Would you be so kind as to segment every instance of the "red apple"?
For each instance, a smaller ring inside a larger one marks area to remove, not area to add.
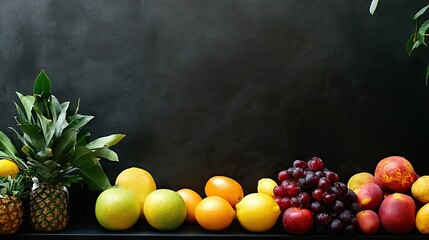
[[[314,221],[313,216],[311,211],[307,209],[303,209],[294,207],[290,207],[284,212],[282,221],[284,229],[288,232],[294,234],[301,235],[306,233],[310,231],[312,228]]]
[[[372,210],[376,210],[380,205],[384,198],[383,192],[382,190],[377,184],[373,183],[365,183],[359,187],[355,188],[354,192],[356,193],[357,201],[360,205],[361,206],[361,210],[365,210],[367,209]]]
[[[416,209],[414,201],[410,196],[400,193],[394,193],[385,197],[379,208],[378,214],[380,221],[382,227],[386,232],[396,234],[403,234],[410,233],[414,228],[415,223]]]
[[[380,221],[378,216],[374,211],[370,210],[364,210],[362,211],[361,211],[356,214],[356,218],[358,222],[358,226],[362,233],[370,235],[375,234],[379,231]]]
[[[385,191],[405,193],[409,192],[413,183],[417,180],[417,175],[414,170],[410,162],[406,159],[402,157],[396,156],[391,156],[381,160],[377,165],[375,170],[374,177],[375,183],[377,184]]]

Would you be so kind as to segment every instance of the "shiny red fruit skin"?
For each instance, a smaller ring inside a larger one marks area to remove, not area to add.
[[[302,209],[295,207],[291,207],[286,210],[283,215],[282,221],[283,225],[283,228],[289,233],[297,235],[300,235],[308,233],[312,228],[314,222],[313,215],[310,210],[306,209]]]

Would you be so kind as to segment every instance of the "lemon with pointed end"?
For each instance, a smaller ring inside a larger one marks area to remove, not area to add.
[[[237,217],[239,222],[246,230],[254,232],[262,232],[270,230],[276,223],[281,211],[278,205],[273,198],[268,195],[264,193],[253,193],[247,195],[236,205],[236,209]]]
[[[273,190],[277,185],[277,184],[273,179],[269,178],[263,178],[258,181],[257,190],[258,193],[263,193],[267,194],[272,197],[274,197],[274,193]]]

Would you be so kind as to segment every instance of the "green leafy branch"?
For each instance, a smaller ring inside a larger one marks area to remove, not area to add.
[[[429,7],[429,4],[422,8],[414,15],[413,20],[415,23],[415,27],[414,31],[409,38],[406,44],[406,49],[408,56],[411,56],[414,50],[418,48],[418,47],[422,45],[426,47],[427,47],[426,39],[429,35],[428,33],[426,33],[429,28],[429,20],[427,20],[420,24],[422,16],[423,15],[425,14]],[[374,14],[376,10],[379,2],[379,0],[372,0],[371,4],[370,5],[369,11],[371,15],[375,15]],[[429,63],[426,68],[426,84],[428,83],[429,75]]]

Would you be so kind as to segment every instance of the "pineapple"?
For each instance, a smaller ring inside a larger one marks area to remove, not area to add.
[[[120,134],[115,134],[97,139],[89,142],[89,132],[84,128],[93,116],[78,114],[80,102],[79,101],[75,110],[70,109],[70,102],[60,103],[56,97],[51,94],[51,83],[43,69],[35,80],[33,95],[25,96],[16,92],[23,108],[15,103],[18,114],[15,118],[21,133],[13,129],[22,143],[22,151],[26,154],[28,173],[33,179],[33,187],[30,193],[30,219],[31,225],[35,230],[49,232],[62,230],[67,226],[68,218],[67,206],[68,202],[67,186],[82,181],[92,190],[101,191],[111,187],[110,183],[99,162],[101,157],[113,161],[119,161],[117,154],[108,148],[119,142],[126,135]]]
[[[29,182],[26,178],[24,174],[19,173],[15,179],[10,176],[7,178],[1,177],[0,180],[0,234],[12,234],[16,232],[22,224],[23,218],[23,207],[21,199],[27,196],[28,191],[27,187]]]

